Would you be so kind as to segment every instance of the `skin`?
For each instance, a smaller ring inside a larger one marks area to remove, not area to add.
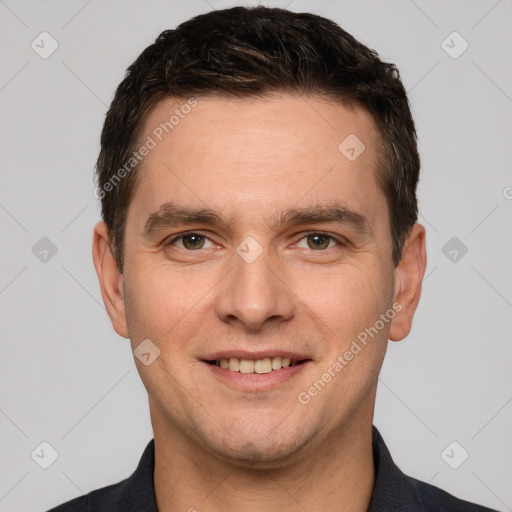
[[[93,257],[106,307],[116,333],[131,340],[132,350],[148,337],[161,352],[149,367],[134,359],[148,394],[155,441],[155,490],[158,510],[244,511],[366,511],[374,483],[371,434],[377,379],[389,340],[398,341],[408,335],[419,298],[426,264],[425,229],[418,223],[412,228],[397,268],[392,265],[388,207],[375,178],[378,134],[372,116],[360,107],[349,109],[332,101],[283,94],[262,99],[241,100],[200,97],[197,105],[144,159],[141,179],[128,210],[125,240],[125,274],[120,274],[109,245],[106,224],[99,222],[94,230]],[[251,351],[269,348],[296,351],[312,359],[289,380],[264,391],[241,390],[219,380],[201,359],[218,350],[238,349]],[[371,232],[365,234],[353,226],[332,222],[285,227],[273,226],[269,219],[277,210],[321,204],[338,201],[367,217]],[[146,219],[168,200],[196,208],[214,208],[232,222],[225,226],[204,226],[198,223],[166,228],[146,238],[143,234]],[[306,405],[296,398],[318,380],[366,327],[374,326],[380,315],[393,308],[394,302],[402,306],[391,321]],[[146,118],[142,141],[181,104],[175,98],[160,101]],[[352,163],[337,148],[349,134],[355,134],[367,147]],[[256,260],[248,264],[235,250],[250,235],[263,250]],[[171,236],[191,231],[206,237],[200,250],[181,239],[169,244]],[[321,241],[321,250],[311,243],[310,231],[323,231],[347,243]]]

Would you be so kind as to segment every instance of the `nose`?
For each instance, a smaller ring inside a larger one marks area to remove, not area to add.
[[[277,323],[287,321],[293,318],[296,305],[295,297],[286,280],[286,276],[275,260],[271,258],[268,249],[264,249],[262,253],[252,262],[248,262],[237,254],[233,255],[233,267],[222,283],[221,289],[216,301],[216,310],[217,316],[221,321],[234,325],[240,323],[248,330],[260,330],[266,323]]]

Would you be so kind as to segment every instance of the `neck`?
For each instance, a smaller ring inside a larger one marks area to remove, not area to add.
[[[233,512],[241,510],[252,512],[264,510],[270,512],[291,512],[303,509],[310,512],[323,511],[363,512],[367,510],[374,483],[371,419],[363,424],[345,425],[308,449],[307,454],[297,455],[294,460],[277,467],[257,469],[217,457],[182,433],[167,426],[163,429],[157,413],[152,415],[155,438],[155,459],[154,482],[157,507],[160,512],[179,510],[194,512]]]

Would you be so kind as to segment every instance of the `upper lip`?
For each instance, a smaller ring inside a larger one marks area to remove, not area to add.
[[[260,360],[269,357],[271,358],[276,357],[289,358],[297,361],[309,359],[306,355],[300,354],[296,352],[282,350],[280,349],[271,349],[267,350],[252,351],[238,350],[228,350],[215,352],[207,356],[204,360],[209,361],[234,358],[250,360]]]

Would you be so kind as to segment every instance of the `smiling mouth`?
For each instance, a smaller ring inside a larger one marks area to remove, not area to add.
[[[211,360],[205,361],[211,365],[218,366],[228,371],[249,374],[253,373],[258,374],[266,374],[271,372],[278,371],[282,369],[299,365],[310,360],[311,359],[296,360],[285,357],[267,357],[256,360],[233,358],[224,358],[217,360]]]

